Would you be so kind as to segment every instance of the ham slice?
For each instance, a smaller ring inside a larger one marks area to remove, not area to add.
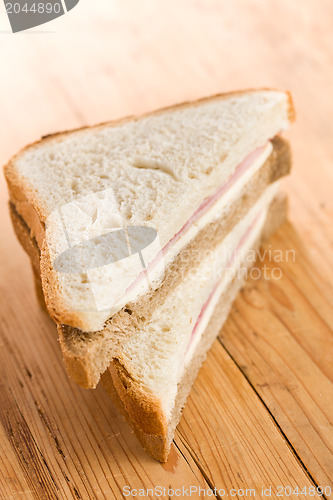
[[[144,279],[148,279],[148,274],[151,270],[179,239],[183,236],[190,226],[206,213],[214,204],[226,194],[246,171],[252,166],[255,161],[264,151],[267,145],[266,143],[265,145],[258,148],[248,155],[236,168],[233,174],[214,194],[209,197],[205,198],[198,208],[182,227],[174,236],[154,258],[150,263],[147,268],[142,270],[136,279],[126,290],[126,294],[132,290],[136,286]]]
[[[197,319],[192,331],[190,339],[185,352],[184,359],[193,341],[197,334],[200,330],[200,327],[207,309],[210,304],[215,292],[219,285],[221,281],[218,281],[215,285],[203,306]],[[250,235],[252,231],[263,212],[262,211],[258,214],[257,214],[250,226],[247,229],[240,239],[229,260],[226,266],[226,269],[232,265],[238,252],[240,252]]]

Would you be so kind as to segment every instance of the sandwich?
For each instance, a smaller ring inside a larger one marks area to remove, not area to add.
[[[249,258],[286,218],[286,198],[279,190],[280,179],[290,172],[290,151],[287,141],[280,136],[295,116],[289,93],[268,89],[258,89],[223,94],[175,106],[140,116],[48,136],[22,150],[4,168],[10,196],[9,207],[14,228],[20,242],[30,257],[39,299],[56,323],[65,366],[70,377],[81,387],[94,389],[100,381],[149,454],[161,462],[166,462],[177,424],[192,385],[208,350],[217,336],[253,262]]]

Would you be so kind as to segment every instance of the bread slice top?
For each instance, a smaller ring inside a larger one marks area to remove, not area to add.
[[[209,196],[231,176],[240,162],[249,154],[287,127],[294,114],[289,93],[266,89],[245,91],[220,95],[158,111],[151,114],[50,136],[26,148],[13,158],[5,168],[11,199],[17,210],[28,224],[42,249],[41,267],[43,284],[47,287],[47,304],[52,315],[58,323],[68,324],[86,331],[99,331],[110,316],[113,304],[109,304],[102,310],[98,310],[84,273],[66,274],[55,271],[46,245],[42,247],[45,226],[57,209],[76,200],[88,198],[87,217],[102,235],[118,225],[117,221],[102,216],[97,197],[89,199],[90,195],[112,188],[115,205],[121,219],[126,226],[147,226],[156,230],[162,248],[180,229],[204,199]],[[73,220],[73,231],[84,233],[86,226],[81,220]]]

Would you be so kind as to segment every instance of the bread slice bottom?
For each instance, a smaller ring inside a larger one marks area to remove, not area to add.
[[[217,336],[230,311],[233,302],[238,292],[243,284],[243,280],[237,276],[222,294],[196,349],[196,350],[179,383],[174,407],[170,419],[162,432],[153,434],[148,432],[146,423],[150,421],[156,421],[158,418],[156,406],[148,405],[136,406],[132,393],[132,378],[118,360],[113,360],[109,367],[101,377],[101,383],[135,433],[141,443],[148,453],[158,461],[163,462],[167,460],[176,427],[179,422],[182,410],[198,372],[205,358],[207,353]],[[287,198],[279,194],[272,202],[269,208],[263,231],[253,247],[254,251],[271,236],[285,220],[287,211]],[[137,411],[136,417],[132,414]],[[143,395],[140,401],[144,401]]]

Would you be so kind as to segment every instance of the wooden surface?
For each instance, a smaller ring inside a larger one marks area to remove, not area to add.
[[[290,220],[269,243],[272,250],[295,250],[295,258],[273,264],[282,271],[282,279],[250,280],[237,299],[230,316],[198,376],[179,425],[168,464],[155,463],[143,451],[101,388],[87,392],[68,380],[62,361],[54,324],[37,306],[28,259],[14,237],[7,211],[7,190],[1,176],[0,306],[0,499],[89,498],[122,498],[123,486],[139,489],[158,486],[175,488],[198,487],[223,489],[235,498],[251,496],[244,490],[254,488],[261,499],[261,488],[272,488],[270,498],[287,498],[289,491],[277,497],[277,487],[333,486],[332,433],[333,399],[333,312],[333,167],[333,73],[332,2],[328,0],[235,0],[231,1],[197,0],[126,0],[82,0],[67,16],[25,34],[12,35],[1,4],[0,9],[0,163],[4,164],[19,148],[47,133],[111,119],[218,92],[253,86],[273,86],[292,90],[298,121],[287,134],[294,150],[294,174],[284,184],[290,195]],[[299,498],[311,497],[313,490],[309,490]]]

